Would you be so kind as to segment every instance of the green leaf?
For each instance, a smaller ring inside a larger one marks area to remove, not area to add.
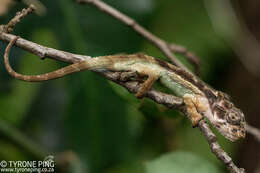
[[[189,152],[177,151],[179,152],[175,152],[167,154],[166,154],[154,160],[145,163],[145,167],[146,173],[172,173],[176,172],[177,173],[191,173],[189,172],[196,173],[209,173],[207,172],[213,173],[217,173],[221,172],[217,167],[207,160],[199,156]]]
[[[115,167],[111,168],[110,168],[103,173],[145,173],[143,165],[140,161],[134,162],[130,162],[132,161],[125,163]]]

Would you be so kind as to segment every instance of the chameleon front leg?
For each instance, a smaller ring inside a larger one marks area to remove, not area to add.
[[[157,80],[160,77],[157,75],[153,75],[149,74],[148,77],[144,83],[142,83],[137,92],[135,95],[137,98],[143,98],[148,91],[150,90],[153,85]]]
[[[188,118],[189,118],[191,122],[193,127],[196,127],[201,119],[203,119],[203,114],[202,116],[200,112],[198,112],[198,106],[200,105],[199,100],[198,98],[191,94],[185,94],[183,97],[184,103],[185,103],[188,116]]]

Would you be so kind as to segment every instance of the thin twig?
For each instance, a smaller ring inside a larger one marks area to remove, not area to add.
[[[176,44],[168,44],[169,49],[173,52],[183,54],[189,61],[189,62],[193,64],[195,69],[194,69],[196,74],[199,76],[200,70],[200,59],[193,53],[188,51],[187,48],[184,47]]]
[[[208,125],[204,120],[201,120],[199,123],[199,127],[203,135],[204,135],[208,142],[210,146],[212,153],[214,153],[219,160],[225,164],[225,165],[231,173],[245,173],[245,170],[242,168],[238,168],[234,163],[232,160],[232,159],[220,146],[217,141],[217,137],[215,135],[211,130]]]
[[[5,25],[3,29],[5,30],[3,31],[9,33],[13,32],[13,30],[16,24],[20,22],[20,20],[26,16],[31,13],[35,10],[35,6],[34,5],[30,5],[28,8],[24,9],[20,12],[17,12],[17,13],[14,18],[9,21],[7,25]]]
[[[260,142],[260,130],[252,126],[247,123],[246,126],[246,131],[253,136],[254,136],[257,141]]]
[[[99,0],[77,0],[78,3],[88,3],[93,5],[98,8],[98,9],[115,18],[118,20],[131,28],[153,44],[158,48],[160,49],[163,54],[167,57],[176,65],[188,71],[189,71],[176,57],[173,53],[179,53],[184,55],[195,67],[196,73],[198,73],[199,69],[199,60],[194,54],[190,52],[184,47],[179,45],[167,43],[167,42],[154,35],[139,24],[133,19],[119,11],[105,3]]]
[[[35,7],[35,12],[36,14],[41,16],[45,14],[47,10],[46,9],[46,8],[43,3],[39,0],[22,0],[23,3],[29,6],[30,5],[34,5]]]

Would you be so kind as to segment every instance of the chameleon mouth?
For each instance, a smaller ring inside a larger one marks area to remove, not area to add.
[[[237,140],[245,138],[246,134],[244,129],[239,129],[241,130],[238,130],[235,132],[231,130],[229,130],[229,133],[223,133],[225,134],[222,133],[225,137],[233,142]]]
[[[227,126],[223,127],[215,126],[224,137],[233,142],[238,140],[241,139],[245,138],[246,135],[245,128],[241,127],[238,129],[239,128],[229,127],[225,127]]]
[[[241,130],[239,134],[239,138],[245,138],[246,134],[244,130]]]

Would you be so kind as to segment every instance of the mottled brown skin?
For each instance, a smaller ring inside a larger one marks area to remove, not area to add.
[[[203,117],[208,118],[215,128],[219,130],[221,134],[232,141],[245,137],[245,119],[243,113],[233,105],[229,97],[224,93],[214,90],[192,74],[167,62],[142,54],[106,56],[88,59],[89,60],[76,63],[52,72],[40,75],[33,75],[31,76],[19,74],[13,70],[9,63],[8,56],[11,48],[18,38],[18,37],[10,42],[7,47],[4,56],[5,65],[7,70],[13,77],[24,81],[33,82],[39,82],[59,78],[72,73],[84,70],[104,69],[113,71],[126,72],[132,75],[136,73],[141,76],[146,76],[147,78],[143,83],[136,94],[138,98],[143,98],[153,85],[159,78],[161,82],[165,81],[168,86],[173,86],[177,83],[190,92],[182,94],[182,97],[186,106],[188,117],[191,121],[193,126],[196,126]]]
[[[177,68],[173,68],[173,65],[165,62],[161,60],[157,60],[159,64],[170,71],[176,73],[184,78],[203,91],[209,102],[211,108],[212,116],[211,121],[214,127],[218,129],[221,133],[223,135],[230,140],[234,141],[240,138],[244,138],[246,134],[245,129],[245,118],[243,112],[239,109],[234,106],[232,102],[230,97],[226,94],[220,91],[216,91],[194,76],[187,72],[181,69]],[[195,118],[194,122],[192,122],[193,126],[197,126],[196,125],[201,118],[198,113],[193,110],[190,105],[190,101],[186,99],[186,103],[187,107],[193,114]]]
[[[229,95],[228,97],[225,93],[219,92],[217,92],[217,98],[213,104],[212,103],[212,108],[213,116],[215,123],[212,125],[219,130],[224,136],[232,141],[234,141],[240,138],[244,138],[246,134],[245,128],[245,124],[246,124],[244,115],[241,110],[235,107],[231,101]]]

